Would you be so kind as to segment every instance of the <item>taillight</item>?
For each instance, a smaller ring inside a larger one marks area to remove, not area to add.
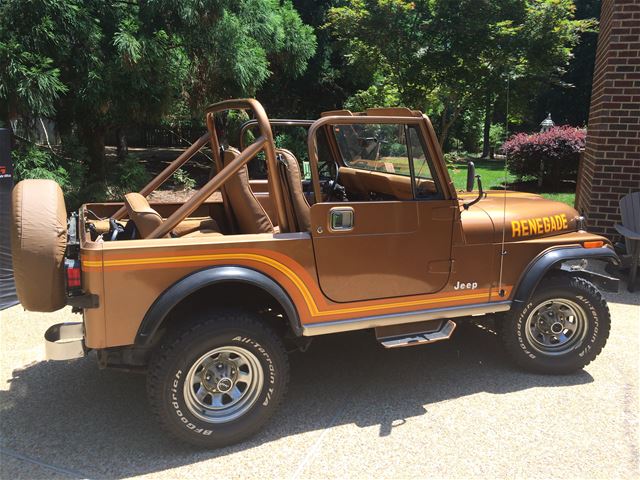
[[[79,260],[65,259],[65,264],[66,286],[68,292],[72,292],[81,289],[81,264]]]

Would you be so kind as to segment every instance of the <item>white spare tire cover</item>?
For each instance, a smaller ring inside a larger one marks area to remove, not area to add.
[[[65,304],[64,257],[67,240],[67,217],[63,194],[58,184],[51,180],[28,179],[17,183],[12,193],[12,212],[11,235],[13,266],[16,289],[18,298],[24,308],[29,311],[50,312],[62,308]]]

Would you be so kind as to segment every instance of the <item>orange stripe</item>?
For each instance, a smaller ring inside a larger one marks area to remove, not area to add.
[[[215,252],[182,252],[178,255],[157,257],[147,256],[123,256],[105,261],[82,258],[83,271],[110,270],[131,270],[178,267],[188,264],[190,266],[209,266],[218,262],[241,261],[255,263],[272,268],[292,282],[307,307],[310,317],[321,319],[328,316],[347,316],[360,313],[369,313],[369,314],[398,312],[414,310],[418,307],[441,307],[469,303],[478,303],[489,300],[490,289],[480,289],[472,291],[456,292],[451,291],[432,294],[403,297],[403,300],[389,301],[389,299],[381,299],[345,304],[329,304],[317,287],[316,283],[300,265],[287,256],[276,254],[289,265],[272,258],[276,252],[269,252],[270,256],[259,254],[260,250],[246,251],[240,253],[221,250]],[[316,291],[311,292],[309,287]]]

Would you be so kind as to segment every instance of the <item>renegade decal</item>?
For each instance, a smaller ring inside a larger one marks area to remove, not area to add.
[[[512,235],[513,238],[522,237],[552,232],[567,229],[568,226],[566,214],[556,215],[511,221]]]

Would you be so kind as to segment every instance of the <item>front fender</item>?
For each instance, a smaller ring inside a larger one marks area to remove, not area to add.
[[[276,282],[265,274],[249,268],[237,266],[217,266],[195,272],[183,278],[172,285],[160,295],[148,310],[138,330],[135,340],[135,344],[141,346],[148,346],[152,340],[156,332],[172,309],[188,296],[203,288],[211,285],[229,282],[249,284],[260,288],[269,294],[280,304],[287,316],[294,334],[298,336],[302,336],[302,329],[297,311],[293,303],[283,288]]]
[[[540,281],[550,269],[568,260],[593,259],[600,259],[619,264],[619,259],[612,247],[606,246],[595,248],[585,248],[581,246],[555,248],[545,251],[531,262],[519,281],[514,298],[514,302],[522,303],[527,302],[537,287]]]

